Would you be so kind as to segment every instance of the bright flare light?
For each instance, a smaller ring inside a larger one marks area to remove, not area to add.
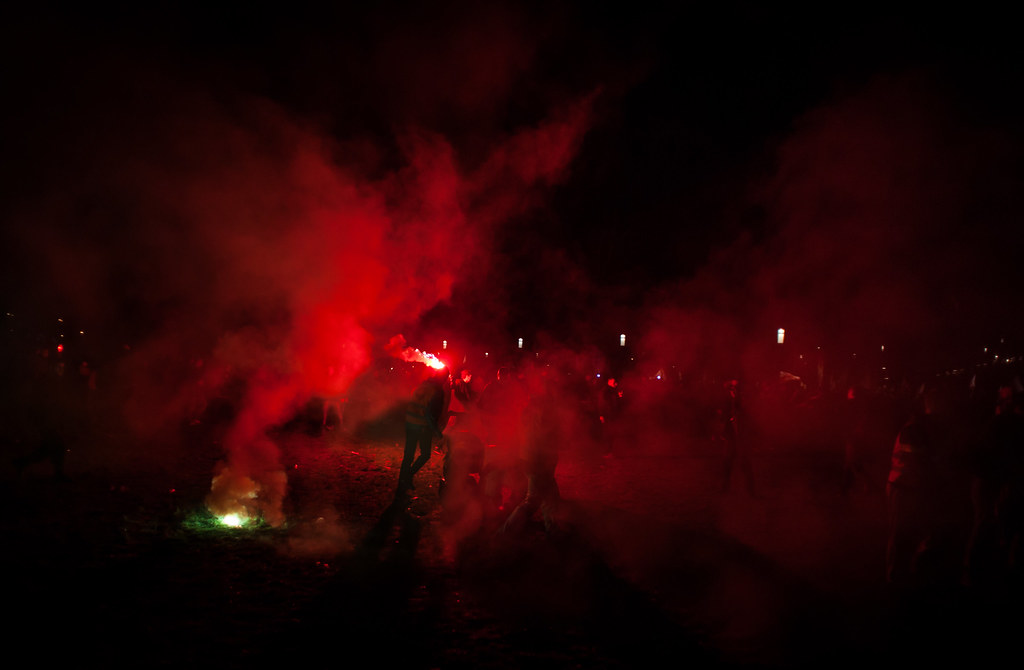
[[[236,514],[229,514],[219,518],[220,522],[225,525],[232,527],[240,527],[243,525],[244,521],[240,515]]]
[[[427,353],[411,347],[408,347],[401,352],[401,358],[406,361],[422,363],[434,369],[442,369],[446,367],[444,363],[433,354]]]

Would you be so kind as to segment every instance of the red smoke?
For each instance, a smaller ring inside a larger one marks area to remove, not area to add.
[[[423,123],[403,119],[394,129],[396,154],[365,149],[393,139],[354,132],[342,142],[269,100],[205,84],[202,78],[116,56],[96,58],[95,68],[64,73],[75,117],[57,118],[39,152],[49,150],[60,167],[41,206],[29,202],[12,218],[23,224],[22,253],[55,280],[44,288],[67,299],[113,336],[131,345],[131,353],[114,376],[123,384],[125,415],[136,429],[151,435],[179,421],[206,399],[230,393],[240,405],[224,440],[226,481],[250,478],[260,489],[260,510],[270,523],[280,523],[283,480],[267,430],[288,420],[312,396],[340,396],[369,364],[375,343],[415,324],[422,314],[450,297],[457,282],[472,281],[502,224],[541,203],[543,189],[563,177],[587,127],[590,99],[555,109],[547,120],[474,138],[468,158],[449,137]],[[491,52],[509,78],[529,61],[530,47],[514,48],[515,31]],[[367,155],[389,156],[366,171]],[[482,105],[463,95],[459,104]],[[518,52],[527,60],[505,61]]]

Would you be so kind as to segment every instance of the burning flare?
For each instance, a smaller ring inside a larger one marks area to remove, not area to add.
[[[405,361],[422,363],[434,369],[440,370],[446,367],[445,363],[439,359],[436,355],[422,351],[407,345],[404,336],[400,334],[391,338],[385,349],[388,353]]]
[[[424,364],[434,369],[441,369],[445,368],[445,364],[433,354],[427,353],[411,347],[408,347],[401,352],[401,358],[406,361],[419,362]]]

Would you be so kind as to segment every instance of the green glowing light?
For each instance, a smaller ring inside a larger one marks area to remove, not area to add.
[[[195,533],[219,535],[227,533],[234,535],[238,533],[245,534],[256,534],[276,530],[285,531],[284,527],[276,529],[269,526],[261,516],[252,516],[244,513],[235,513],[219,516],[212,513],[207,509],[193,511],[182,517],[181,524],[183,529]]]

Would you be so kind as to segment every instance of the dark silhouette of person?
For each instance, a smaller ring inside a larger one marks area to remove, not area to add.
[[[442,427],[447,409],[450,390],[447,382],[448,376],[447,369],[435,370],[415,389],[407,406],[405,427],[406,431],[406,441],[403,459],[400,470],[398,488],[396,496],[404,495],[414,488],[413,476],[430,460],[433,438],[443,439]],[[421,455],[416,458],[417,447]]]
[[[722,399],[718,412],[720,434],[724,448],[723,468],[721,490],[726,493],[730,490],[734,469],[738,469],[743,478],[747,493],[751,496],[755,496],[754,478],[748,443],[742,431],[742,408],[738,380],[732,379],[724,383]]]
[[[452,396],[450,410],[450,421],[449,428],[456,428],[474,430],[475,416],[480,393],[472,384],[473,374],[471,369],[465,367],[452,382]]]
[[[485,447],[483,440],[469,430],[455,428],[447,437],[441,479],[438,489],[439,498],[450,519],[455,517],[473,501],[478,499],[484,471]]]
[[[865,451],[868,438],[868,420],[864,399],[861,391],[853,386],[849,386],[840,414],[844,455],[841,485],[841,493],[845,495],[849,494],[858,481],[869,483],[865,463]]]
[[[35,376],[25,382],[18,400],[11,409],[18,413],[12,417],[12,423],[17,424],[16,439],[31,448],[12,462],[19,477],[31,466],[49,461],[52,466],[53,476],[57,481],[66,481],[65,458],[71,440],[83,431],[78,418],[85,398],[79,398],[74,387],[74,380],[63,378],[63,367],[54,369]]]
[[[514,509],[501,528],[502,532],[513,533],[521,531],[539,509],[542,516],[545,531],[549,533],[556,529],[556,514],[561,497],[555,474],[559,458],[559,447],[562,439],[560,431],[561,424],[556,397],[547,378],[539,376],[530,382],[532,387],[529,400],[522,413],[522,457],[527,479],[527,488],[525,498]]]
[[[496,377],[482,392],[479,401],[479,406],[486,436],[487,447],[483,479],[485,496],[491,503],[491,511],[502,509],[505,505],[507,489],[509,502],[519,502],[525,494],[526,482],[520,457],[521,415],[527,399],[521,385],[507,366],[498,370]]]
[[[919,586],[934,580],[944,539],[943,534],[948,528],[948,503],[955,499],[954,448],[948,412],[947,399],[940,389],[932,387],[925,390],[922,399],[922,408],[899,432],[893,448],[886,490],[888,510],[888,534],[886,552],[886,579],[890,584]]]
[[[1024,474],[1024,413],[1011,385],[999,387],[994,413],[983,428],[971,458],[971,499],[973,511],[973,521],[965,555],[965,580],[972,585],[997,584],[1007,575],[1007,570],[1013,567],[1020,540],[1022,506],[1021,491],[1021,478]]]
[[[466,497],[467,488],[475,489],[483,472],[484,455],[486,450],[484,441],[480,436],[481,429],[477,404],[480,393],[472,386],[473,372],[466,367],[452,383],[452,396],[450,408],[451,419],[445,432],[447,436],[439,494],[449,502],[462,503]]]
[[[623,401],[623,392],[618,380],[614,377],[609,377],[606,383],[600,386],[600,393],[598,398],[599,416],[602,440],[602,450],[605,455],[612,455],[619,435]]]

